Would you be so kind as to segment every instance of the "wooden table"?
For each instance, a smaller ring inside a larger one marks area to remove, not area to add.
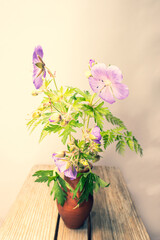
[[[32,174],[41,169],[51,169],[54,167],[50,165],[38,165],[33,167],[23,186],[0,229],[0,240],[51,240],[55,239],[62,240],[85,240],[89,239],[98,240],[148,240],[150,239],[141,219],[138,215],[134,204],[129,193],[125,182],[119,169],[114,167],[95,167],[94,172],[96,173],[106,181],[112,184],[106,189],[101,189],[98,193],[94,195],[94,205],[90,216],[85,223],[83,227],[77,230],[73,230],[67,229],[58,214],[56,203],[50,195],[50,188],[44,183],[35,183]]]

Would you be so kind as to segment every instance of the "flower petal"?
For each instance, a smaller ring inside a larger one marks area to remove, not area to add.
[[[37,76],[40,70],[40,69],[35,66],[33,68],[33,78]]]
[[[107,70],[107,78],[113,83],[121,82],[123,78],[123,76],[121,70],[116,66],[112,65],[108,67]]]
[[[98,92],[102,89],[105,85],[103,81],[104,80],[98,80],[92,77],[89,77],[89,83],[92,90],[97,93]]]
[[[91,70],[92,76],[98,80],[101,79],[99,80],[104,80],[106,79],[107,81],[107,68],[105,64],[103,63],[99,63],[95,65],[94,65]]]
[[[67,163],[66,161],[59,160],[55,158],[54,157],[54,161],[56,165],[58,168],[59,172],[62,172],[66,171]]]
[[[44,70],[43,78],[44,77],[45,79],[46,75],[46,70]]]
[[[93,140],[95,143],[100,144],[101,144],[100,140]]]
[[[41,76],[40,75],[37,79],[37,77],[33,78],[33,82],[35,86],[36,89],[38,89],[43,85],[43,81]]]
[[[120,100],[125,98],[128,97],[129,93],[129,89],[128,88],[125,84],[119,83],[114,83],[116,84],[112,84],[112,88],[114,96],[118,99],[120,99]]]
[[[38,55],[42,58],[43,58],[43,50],[41,46],[40,45],[36,47],[35,47],[33,55],[33,63],[34,63],[38,61],[39,61],[37,54]]]
[[[76,179],[77,175],[77,172],[74,166],[73,165],[73,170],[72,167],[69,168],[64,171],[64,174],[65,176],[70,178],[71,180]]]
[[[115,100],[112,93],[111,88],[108,86],[106,86],[100,91],[99,96],[100,97],[105,101],[111,104],[115,102]]]
[[[92,141],[96,141],[94,142],[101,140],[102,136],[101,138],[100,129],[100,128],[97,126],[93,128],[91,132],[91,134],[95,137],[97,138]]]

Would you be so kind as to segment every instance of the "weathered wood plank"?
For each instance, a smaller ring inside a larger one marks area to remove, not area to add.
[[[112,184],[106,189],[102,189],[99,193],[95,195],[95,198],[93,210],[91,214],[92,228],[92,239],[95,240],[99,239],[120,240],[150,240],[149,236],[143,224],[141,219],[138,215],[126,185],[122,175],[118,168],[110,167],[95,167],[93,171],[106,181]]]
[[[56,239],[61,240],[88,240],[87,231],[87,219],[85,222],[83,226],[79,229],[70,229],[65,226],[63,221],[60,217],[60,223],[59,225],[58,238]]]
[[[5,220],[0,230],[0,239],[3,240],[45,240],[49,240],[54,239],[55,230],[56,226],[58,213],[56,204],[53,199],[50,195],[50,190],[45,183],[35,183],[32,174],[36,171],[42,169],[46,170],[47,169],[51,169],[54,167],[50,165],[40,165],[33,167],[22,188],[15,202],[11,208],[8,215]]]

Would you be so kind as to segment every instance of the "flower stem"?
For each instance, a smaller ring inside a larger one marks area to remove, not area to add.
[[[87,130],[89,126],[89,123],[90,117],[88,115],[87,122]]]
[[[50,71],[48,67],[45,66],[45,67],[47,70],[49,74],[53,79],[56,90],[58,91],[58,88],[56,83],[54,74]]]
[[[94,106],[100,99],[101,101],[101,98],[97,98],[99,99],[92,105]]]
[[[96,95],[96,93],[94,93],[91,98],[90,103],[91,104],[92,104],[93,100]]]

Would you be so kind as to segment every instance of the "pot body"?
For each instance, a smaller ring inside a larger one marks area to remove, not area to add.
[[[57,203],[58,210],[60,215],[64,222],[67,227],[72,229],[76,229],[81,227],[86,219],[89,215],[93,205],[93,196],[91,195],[89,195],[88,202],[84,201],[79,207],[75,208],[77,206],[78,200],[77,198],[72,199],[73,195],[68,189],[66,200],[63,206]],[[65,176],[64,178],[71,186],[74,190],[76,187],[76,186],[80,179],[80,177],[73,180]],[[80,193],[78,190],[77,197],[78,198],[80,197]]]

